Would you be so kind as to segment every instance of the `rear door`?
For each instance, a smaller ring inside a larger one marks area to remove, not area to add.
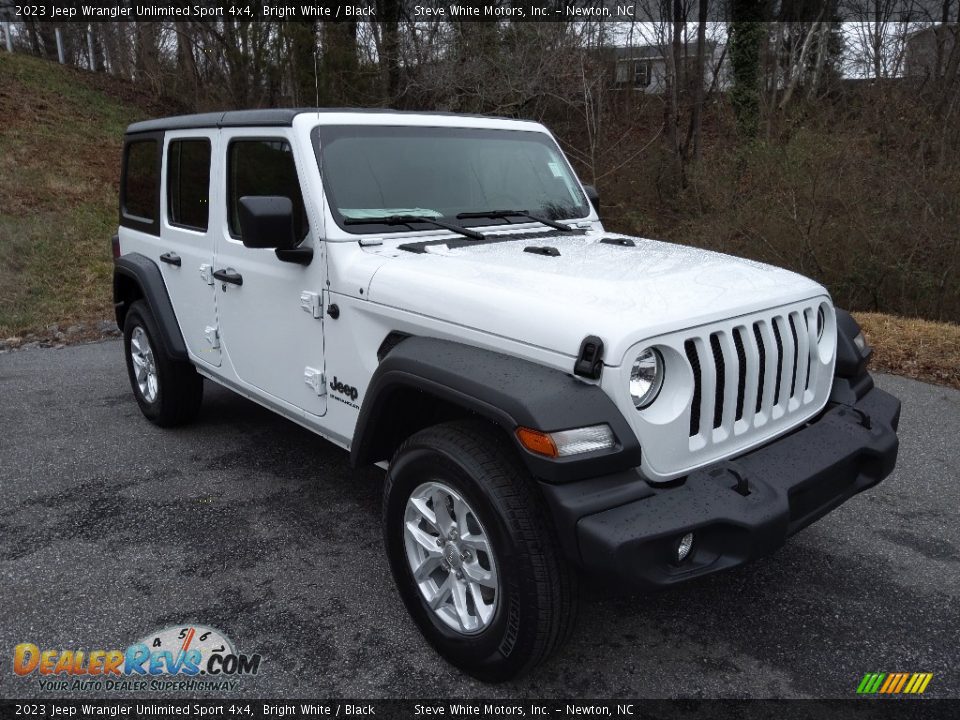
[[[223,348],[239,380],[287,408],[322,416],[326,412],[322,293],[325,278],[320,228],[311,227],[300,183],[305,158],[298,159],[290,128],[251,129],[234,128],[221,130],[224,177],[220,183],[225,198],[218,211],[224,218],[217,239],[215,269],[233,282],[216,281],[217,309]],[[294,208],[296,234],[303,247],[313,247],[315,256],[308,265],[280,260],[273,249],[244,247],[238,220],[238,199],[245,196],[289,196]]]
[[[217,161],[218,130],[190,130],[165,133],[163,172],[161,192],[161,235],[156,260],[161,270],[187,347],[192,357],[199,362],[218,367],[221,363],[221,351],[216,327],[215,290],[212,277],[215,235],[210,211],[216,192],[219,165]]]

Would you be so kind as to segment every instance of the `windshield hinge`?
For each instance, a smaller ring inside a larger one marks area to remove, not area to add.
[[[312,314],[315,319],[320,319],[322,316],[322,303],[320,294],[312,291],[303,291],[300,295],[300,303],[303,310]]]

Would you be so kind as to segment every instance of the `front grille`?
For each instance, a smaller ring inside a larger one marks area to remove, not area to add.
[[[700,374],[700,367],[695,344],[693,340],[686,340],[684,344],[685,352],[693,371],[694,381],[694,387],[691,405],[690,428],[690,437],[695,435],[699,432],[701,397]]]
[[[749,319],[742,324],[715,330],[708,328],[684,340],[684,349],[693,373],[694,386],[689,429],[692,449],[720,443],[731,437],[765,425],[805,408],[816,399],[812,389],[816,383],[816,305]]]

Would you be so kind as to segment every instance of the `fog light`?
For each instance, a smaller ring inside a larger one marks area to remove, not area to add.
[[[681,563],[688,557],[693,547],[694,537],[693,533],[688,533],[681,537],[676,550],[676,562]]]

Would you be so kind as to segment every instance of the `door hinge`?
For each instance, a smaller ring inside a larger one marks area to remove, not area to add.
[[[210,344],[212,349],[219,349],[220,345],[220,341],[218,328],[214,326],[206,326],[204,333],[206,339]]]
[[[208,285],[214,285],[213,269],[211,264],[201,264],[199,268],[200,275],[204,282]]]
[[[320,319],[322,316],[322,301],[319,293],[308,291],[303,291],[300,295],[300,302],[302,309],[312,314],[315,319]]]
[[[304,382],[313,389],[317,396],[321,397],[326,395],[326,390],[324,376],[323,372],[317,369],[307,366],[304,371]]]

